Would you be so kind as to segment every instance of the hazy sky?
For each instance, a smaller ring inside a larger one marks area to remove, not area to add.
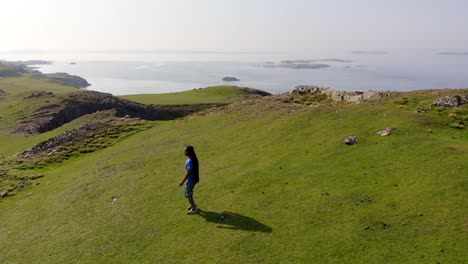
[[[24,49],[95,50],[140,49],[175,49],[246,52],[286,52],[376,50],[383,51],[419,50],[468,52],[468,1],[464,0],[194,0],[31,0],[12,1],[0,0],[0,51]]]

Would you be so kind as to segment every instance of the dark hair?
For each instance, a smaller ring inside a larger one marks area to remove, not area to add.
[[[198,159],[193,146],[189,145],[187,146],[186,147],[187,153],[191,160],[192,160],[193,168],[193,176],[196,184],[199,180],[199,164]]]

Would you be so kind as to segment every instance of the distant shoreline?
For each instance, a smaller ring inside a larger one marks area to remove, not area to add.
[[[468,52],[440,52],[439,55],[444,55],[459,56],[468,56]]]

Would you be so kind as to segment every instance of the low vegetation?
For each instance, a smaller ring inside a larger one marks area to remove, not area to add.
[[[0,262],[12,263],[267,263],[468,263],[466,213],[468,155],[467,104],[455,108],[432,106],[435,99],[443,95],[467,94],[466,90],[434,90],[403,93],[361,104],[331,102],[324,98],[302,98],[288,95],[250,98],[219,108],[212,108],[181,119],[153,122],[131,119],[108,121],[102,129],[51,153],[26,160],[20,157],[22,152],[41,142],[100,119],[93,116],[85,116],[53,131],[28,137],[1,132],[0,177],[3,188],[11,189],[16,195],[0,199],[0,235]],[[194,145],[200,161],[201,181],[195,189],[195,198],[201,209],[199,215],[185,215],[187,203],[178,184],[184,174],[183,148],[187,144]],[[196,97],[196,90],[181,95],[147,96],[128,98],[143,103],[206,103],[213,98]],[[0,110],[17,103],[15,111],[0,112],[2,129],[12,125],[21,106],[20,96],[0,79],[0,88],[11,96],[0,102]],[[225,88],[200,90],[215,94],[219,98],[209,103],[220,103]],[[383,137],[375,133],[387,127],[397,128],[392,135]],[[343,144],[343,138],[356,135],[357,143],[350,146]]]

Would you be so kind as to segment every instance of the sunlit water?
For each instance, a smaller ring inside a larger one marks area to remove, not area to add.
[[[27,60],[32,59],[53,60],[53,65],[39,65],[39,70],[45,73],[64,72],[85,78],[92,84],[88,89],[120,95],[133,94],[163,93],[181,91],[210,86],[227,84],[260,89],[273,93],[290,92],[296,85],[314,85],[335,88],[348,91],[385,90],[404,91],[420,89],[447,88],[468,88],[468,56],[439,55],[435,53],[405,54],[354,54],[350,52],[340,54],[259,54],[178,54],[150,53],[146,54],[132,53],[113,53],[39,54],[0,54],[0,59],[13,60]],[[326,61],[321,63],[330,64],[329,68],[306,69],[266,68],[264,63],[302,59],[338,59],[347,60],[351,62]],[[231,76],[239,78],[240,82],[222,82],[224,76]]]

